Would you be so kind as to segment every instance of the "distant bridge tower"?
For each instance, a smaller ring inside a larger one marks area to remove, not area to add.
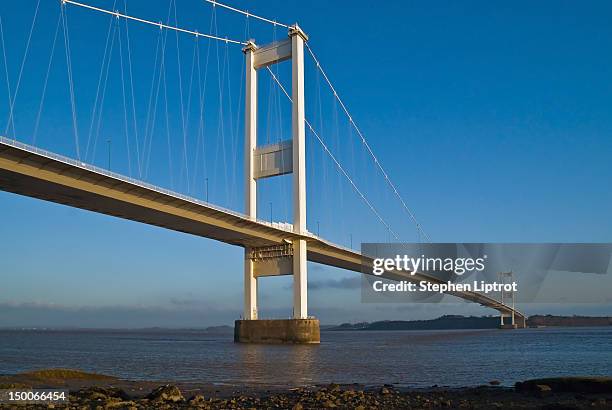
[[[245,214],[253,220],[257,219],[257,179],[293,173],[293,233],[306,234],[306,178],[305,155],[305,103],[304,80],[304,42],[309,39],[296,23],[289,28],[288,39],[259,47],[251,39],[243,50],[246,57],[245,136]],[[305,240],[296,240],[291,243],[271,246],[245,248],[244,283],[244,305],[243,320],[236,322],[235,340],[241,342],[279,341],[315,343],[319,342],[319,324],[317,319],[308,319],[307,302],[307,244]],[[290,140],[263,146],[257,146],[257,70],[291,59],[292,67],[292,136]],[[257,277],[292,274],[294,279],[293,292],[293,320],[258,320],[257,293]]]
[[[502,285],[502,289],[500,292],[500,301],[503,305],[510,306],[512,308],[510,313],[505,313],[504,311],[500,311],[500,328],[505,329],[525,328],[525,321],[524,316],[518,324],[515,317],[515,291],[505,291]],[[499,279],[498,283],[503,285],[505,284],[513,284],[513,272],[499,272],[498,275]],[[506,317],[510,318],[510,323],[505,323],[504,318]]]

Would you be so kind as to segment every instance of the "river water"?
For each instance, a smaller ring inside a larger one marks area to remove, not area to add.
[[[323,331],[321,345],[248,345],[234,344],[230,333],[223,334],[192,330],[0,330],[0,374],[11,374],[34,369],[58,367],[73,368],[137,380],[188,381],[236,385],[286,385],[291,386],[330,383],[394,384],[417,387],[442,386],[472,386],[498,380],[505,385],[530,378],[571,375],[612,375],[612,328],[542,328],[513,330],[407,331]]]

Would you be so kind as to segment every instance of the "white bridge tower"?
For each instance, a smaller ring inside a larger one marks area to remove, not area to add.
[[[246,58],[245,139],[245,214],[253,220],[257,219],[257,183],[258,179],[293,173],[293,232],[300,234],[306,233],[306,178],[305,155],[305,103],[304,80],[304,42],[309,39],[296,23],[289,28],[288,39],[259,47],[253,41],[249,41],[243,50]],[[292,274],[294,279],[293,292],[293,319],[298,321],[308,319],[307,301],[307,244],[305,240],[296,240],[291,243],[273,246],[256,248],[250,247],[245,248],[244,271],[244,309],[242,322],[267,322],[258,320],[257,303],[257,283],[259,277]],[[290,59],[292,66],[292,134],[290,139],[274,144],[257,147],[257,119],[258,115],[257,98],[257,74],[259,70]],[[316,337],[318,342],[318,321],[316,321]],[[250,334],[249,339],[236,341],[254,341]],[[242,323],[242,327],[256,325]]]

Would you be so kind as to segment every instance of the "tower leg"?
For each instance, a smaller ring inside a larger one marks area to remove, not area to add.
[[[293,228],[296,233],[306,233],[306,179],[305,156],[305,104],[304,99],[305,95],[304,88],[304,41],[308,38],[297,25],[289,29],[292,45],[292,129],[293,151]],[[306,240],[293,241],[294,310],[292,315],[296,319],[304,319],[308,317],[307,306],[307,262]]]
[[[253,320],[257,319],[257,279],[254,275],[253,262],[250,257],[250,249],[245,247],[244,272],[244,307],[243,318],[246,320]]]
[[[257,138],[257,73],[254,67],[254,58],[253,54],[256,49],[255,44],[250,41],[244,49],[246,60],[245,115],[245,161],[244,165],[245,177],[245,213],[251,220],[256,220],[257,214],[257,195],[256,182],[254,175],[253,152],[256,146]],[[244,305],[243,318],[246,320],[253,320],[257,319],[257,280],[254,276],[253,262],[250,258],[250,249],[245,247],[244,268]]]
[[[294,295],[294,302],[293,317],[296,319],[304,319],[308,317],[307,306],[307,259],[306,240],[300,240],[293,243],[293,275],[294,283],[293,287]]]

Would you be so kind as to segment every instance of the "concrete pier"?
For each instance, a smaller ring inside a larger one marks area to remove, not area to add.
[[[239,343],[291,344],[316,344],[320,343],[320,324],[318,319],[275,319],[271,320],[236,320],[234,331],[234,342]]]

